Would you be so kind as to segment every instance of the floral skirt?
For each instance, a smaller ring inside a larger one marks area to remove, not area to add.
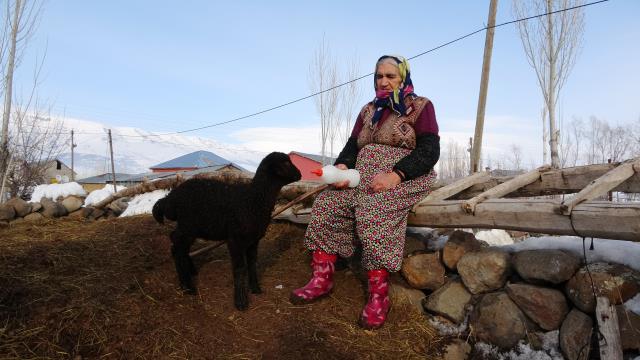
[[[369,186],[375,175],[384,172],[390,172],[397,162],[410,153],[411,150],[377,144],[369,144],[360,150],[355,168],[360,172],[360,183],[356,188],[340,190],[332,189],[325,190],[317,196],[312,208],[311,219],[305,235],[305,246],[311,251],[319,249],[331,254],[338,254],[343,257],[351,257],[359,241],[362,247],[362,265],[366,270],[385,269],[392,271],[400,270],[403,255],[408,212],[412,206],[428,194],[436,178],[436,174],[433,170],[428,174],[402,183],[391,189],[378,193],[373,192]]]

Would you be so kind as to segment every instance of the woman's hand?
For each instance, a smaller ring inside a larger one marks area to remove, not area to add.
[[[399,175],[394,172],[388,173],[380,173],[375,176],[372,181],[370,185],[371,189],[375,192],[382,192],[390,189],[396,186],[401,183],[401,179]]]
[[[339,189],[339,190],[347,188],[349,184],[349,180],[343,180],[345,181],[336,182],[331,184],[335,189]],[[336,164],[335,167],[342,170],[347,170],[348,168],[346,165],[342,164]]]

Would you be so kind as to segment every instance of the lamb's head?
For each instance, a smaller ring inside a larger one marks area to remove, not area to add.
[[[256,177],[260,176],[267,176],[272,179],[276,179],[284,184],[288,184],[297,181],[301,179],[301,174],[299,170],[291,161],[288,155],[280,152],[272,152],[261,161],[256,172]]]

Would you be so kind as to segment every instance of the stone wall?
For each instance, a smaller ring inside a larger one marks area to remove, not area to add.
[[[450,352],[468,356],[472,344],[479,342],[495,345],[503,350],[514,349],[522,340],[534,349],[542,348],[542,340],[551,333],[558,337],[561,352],[566,359],[589,359],[589,351],[597,353],[597,345],[591,342],[595,324],[595,296],[606,296],[621,314],[618,318],[624,350],[637,354],[640,350],[640,316],[625,309],[622,304],[640,292],[640,273],[623,265],[599,262],[584,264],[581,258],[571,253],[559,250],[531,250],[509,253],[498,247],[490,247],[468,232],[454,231],[440,251],[417,250],[408,255],[403,262],[401,273],[409,287],[420,290],[424,295],[421,300],[422,309],[428,316],[431,323],[441,328],[442,335],[450,335],[458,340],[451,342]],[[419,298],[419,294],[413,293],[412,302]],[[395,287],[403,287],[396,282]]]

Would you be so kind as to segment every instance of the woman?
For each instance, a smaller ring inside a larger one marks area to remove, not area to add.
[[[334,183],[332,188],[318,195],[313,206],[310,223],[305,234],[305,245],[312,253],[312,264],[313,276],[307,285],[292,292],[291,302],[298,304],[311,302],[329,293],[333,286],[333,275],[337,256],[349,257],[354,253],[356,234],[362,246],[362,265],[367,272],[369,297],[361,315],[360,325],[368,329],[376,329],[384,324],[390,305],[388,294],[388,273],[400,270],[403,255],[407,216],[411,207],[428,194],[436,175],[433,169],[439,157],[439,143],[438,128],[432,103],[428,99],[414,95],[408,61],[402,57],[384,55],[376,63],[374,85],[376,93],[374,100],[363,107],[356,121],[350,138],[335,162],[336,167],[344,169],[355,168],[361,173],[360,185],[352,189],[347,188],[348,181]]]

